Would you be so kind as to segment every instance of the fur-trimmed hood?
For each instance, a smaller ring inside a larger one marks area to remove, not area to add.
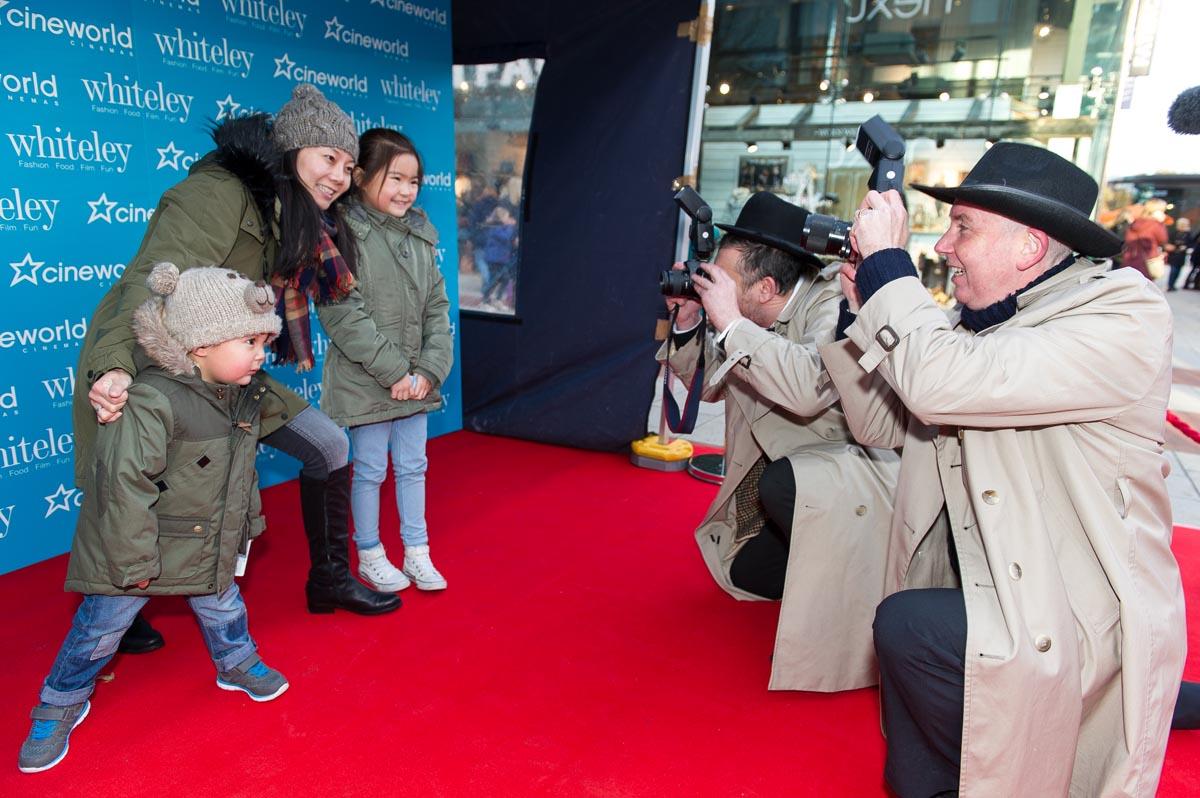
[[[152,297],[146,301],[133,312],[131,324],[137,340],[148,357],[156,364],[169,373],[178,376],[190,376],[195,372],[196,366],[188,356],[187,350],[182,343],[171,336],[166,327],[163,316],[164,303],[160,297]]]
[[[228,119],[212,127],[212,137],[216,148],[192,169],[199,169],[212,163],[232,173],[250,192],[265,225],[275,218],[276,181],[281,178],[281,156],[273,142],[271,117],[263,112],[245,117]]]

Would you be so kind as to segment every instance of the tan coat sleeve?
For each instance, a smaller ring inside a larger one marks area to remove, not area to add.
[[[695,374],[702,344],[705,348],[705,372],[703,376],[701,401],[716,402],[724,399],[725,392],[723,382],[716,385],[709,385],[711,376],[719,366],[722,359],[720,351],[713,341],[714,336],[708,328],[706,323],[702,322],[701,328],[689,342],[678,349],[671,340],[665,341],[656,354],[657,361],[667,363],[670,368],[685,384],[689,384]],[[668,360],[668,349],[671,355]]]
[[[899,398],[879,373],[872,374],[865,371],[858,363],[862,353],[852,341],[845,340],[820,346],[819,351],[823,364],[836,388],[850,432],[859,443],[865,446],[892,449],[903,446],[908,417]]]
[[[868,372],[878,369],[910,412],[924,423],[999,428],[1087,422],[1112,418],[1141,400],[1151,387],[1164,358],[1163,342],[1171,331],[1170,311],[1151,283],[1099,278],[1076,290],[1086,292],[1075,306],[1034,327],[1004,328],[976,337],[955,331],[916,278],[905,277],[884,285],[861,309],[847,336],[864,352],[858,363]]]

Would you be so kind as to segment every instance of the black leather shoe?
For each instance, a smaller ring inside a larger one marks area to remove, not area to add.
[[[309,612],[316,614],[328,613],[341,609],[363,615],[379,615],[399,609],[402,603],[398,595],[371,590],[353,577],[349,567],[349,537],[348,524],[350,485],[350,465],[331,473],[326,480],[316,480],[301,475],[299,480],[302,517],[310,548],[311,568],[306,586],[306,599]]]
[[[129,654],[143,654],[152,652],[161,648],[166,644],[163,636],[147,622],[140,612],[135,617],[133,623],[123,636],[118,646],[118,652]]]

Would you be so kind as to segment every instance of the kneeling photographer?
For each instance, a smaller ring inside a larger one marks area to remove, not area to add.
[[[884,556],[899,458],[892,451],[861,447],[850,436],[835,390],[823,372],[816,346],[833,341],[841,296],[836,265],[826,268],[800,245],[808,212],[766,191],[750,198],[734,225],[717,225],[725,232],[714,262],[702,264],[690,277],[699,301],[678,294],[667,299],[668,308],[678,307],[672,334],[657,356],[689,383],[704,355],[703,400],[725,400],[725,480],[694,536],[714,578],[723,589],[740,600],[782,599],[770,689],[833,691],[864,687],[877,681],[871,638],[872,611],[882,598]]]

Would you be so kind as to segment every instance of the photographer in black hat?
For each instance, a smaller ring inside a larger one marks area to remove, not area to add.
[[[886,779],[899,796],[968,795],[1154,795],[1185,657],[1184,608],[1179,571],[1170,547],[1172,527],[1163,450],[1165,414],[1171,383],[1172,316],[1160,291],[1133,269],[1108,270],[1121,241],[1089,219],[1099,188],[1087,173],[1046,149],[1003,142],[992,147],[957,188],[913,187],[951,205],[951,226],[934,248],[947,259],[960,308],[948,317],[923,288],[906,252],[907,216],[895,192],[869,194],[856,215],[851,238],[859,265],[843,267],[842,287],[855,318],[845,331],[848,339],[820,349],[857,440],[876,446],[904,446],[889,547],[886,592],[874,625],[887,749]]]
[[[725,400],[725,479],[695,536],[713,578],[728,593],[741,600],[782,599],[770,685],[772,689],[835,691],[873,685],[877,680],[870,629],[874,605],[882,598],[884,548],[898,461],[894,452],[867,449],[852,441],[836,396],[821,369],[816,346],[833,340],[841,295],[836,266],[826,268],[797,243],[808,212],[764,191],[748,200],[734,225],[717,225],[725,232],[714,262],[693,278],[701,301],[671,298],[667,305],[680,307],[673,337],[658,355],[689,383],[705,347],[704,400]],[[708,322],[701,328],[702,307]]]

